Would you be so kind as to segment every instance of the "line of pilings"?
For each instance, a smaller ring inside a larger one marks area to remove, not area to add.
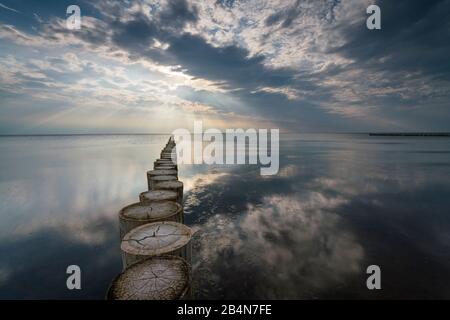
[[[148,191],[142,192],[139,196],[139,202],[128,205],[119,211],[119,221],[123,270],[112,282],[107,293],[107,299],[120,300],[157,300],[188,299],[192,297],[191,286],[191,246],[192,230],[184,224],[183,197],[183,183],[178,180],[178,168],[176,158],[176,145],[174,140],[171,136],[168,142],[162,150],[159,158],[153,164],[154,169],[147,172],[147,179]]]

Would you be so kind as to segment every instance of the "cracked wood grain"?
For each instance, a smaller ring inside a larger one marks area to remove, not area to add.
[[[120,238],[123,239],[126,233],[127,233],[135,228],[148,223],[163,221],[168,221],[183,222],[183,209],[177,202],[164,200],[166,201],[150,201],[142,203],[137,203],[127,206],[120,210],[119,215]],[[170,195],[173,199],[173,193],[177,194],[172,191]],[[159,194],[164,196],[164,192]]]
[[[160,256],[147,259],[133,265],[123,272],[115,279],[111,285],[107,295],[107,299],[120,300],[173,300],[182,298],[188,293],[190,285],[190,268],[187,262],[183,259],[179,257],[169,256]]]

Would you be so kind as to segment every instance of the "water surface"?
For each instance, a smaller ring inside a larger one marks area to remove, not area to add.
[[[258,166],[180,166],[180,179],[185,183],[185,205],[186,223],[199,230],[193,239],[194,288],[197,298],[303,298],[450,298],[450,140],[446,138],[414,137],[371,137],[367,135],[322,134],[282,135],[280,146],[280,173],[276,176],[262,177]],[[0,137],[0,298],[84,298],[103,299],[110,281],[121,270],[117,220],[117,213],[120,208],[138,200],[138,194],[146,188],[145,171],[149,169],[169,136],[162,135],[139,135],[80,136]],[[65,288],[66,266],[76,264],[82,268],[82,291],[70,291]],[[373,263],[382,268],[382,291],[366,290],[366,267]]]

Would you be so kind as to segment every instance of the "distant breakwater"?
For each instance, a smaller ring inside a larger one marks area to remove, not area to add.
[[[450,133],[448,132],[399,132],[395,133],[369,133],[370,136],[392,136],[411,137],[450,137]]]

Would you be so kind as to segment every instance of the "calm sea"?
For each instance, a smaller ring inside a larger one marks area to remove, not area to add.
[[[196,297],[209,299],[224,298],[294,298],[309,299],[334,298],[450,298],[450,138],[373,137],[363,134],[298,134],[282,136],[280,146],[280,170],[277,176],[260,176],[259,167],[254,165],[216,166],[179,166],[179,179],[185,183],[185,211],[187,224],[198,229],[193,242],[193,283]],[[146,189],[146,170],[150,169],[168,137],[164,135],[90,135],[84,136],[64,136],[0,137],[0,298],[65,299],[103,299],[111,279],[121,271],[117,213],[122,206],[138,201],[138,194]],[[72,264],[80,265],[82,272],[82,290],[69,291],[66,287],[66,267]],[[366,288],[366,267],[373,264],[380,266],[382,290],[370,291]]]

